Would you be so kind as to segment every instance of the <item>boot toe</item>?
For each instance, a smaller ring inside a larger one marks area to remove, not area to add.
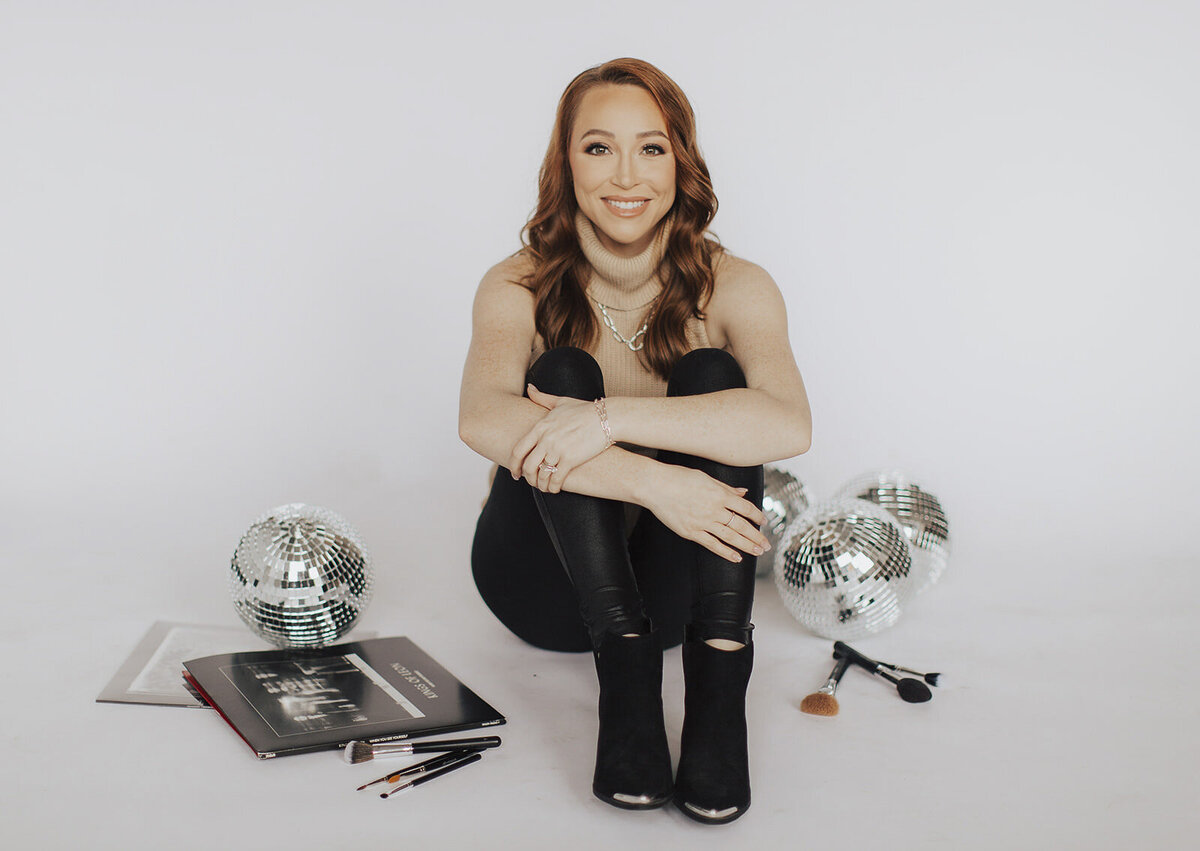
[[[625,792],[608,792],[594,786],[593,791],[596,797],[611,805],[624,809],[637,810],[646,810],[660,808],[671,800],[671,794],[649,794],[645,793],[637,794]]]
[[[721,808],[712,808],[688,801],[676,799],[676,804],[683,813],[694,820],[705,823],[714,824],[728,823],[741,816],[748,808],[748,804],[743,806],[732,806]]]

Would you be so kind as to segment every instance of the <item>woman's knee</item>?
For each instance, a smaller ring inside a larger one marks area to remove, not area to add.
[[[744,374],[736,360],[729,352],[714,348],[695,349],[683,356],[673,367],[668,384],[668,396],[699,395],[723,390],[743,388],[747,386]]]
[[[551,349],[542,354],[527,372],[526,379],[540,390],[553,395],[591,400],[604,395],[604,388],[602,372],[597,362],[588,352],[576,347],[565,346]]]

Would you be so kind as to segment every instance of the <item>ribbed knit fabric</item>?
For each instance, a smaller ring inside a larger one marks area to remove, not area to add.
[[[666,395],[667,382],[653,373],[643,364],[639,354],[615,338],[605,323],[597,302],[602,304],[622,336],[631,340],[646,321],[663,286],[658,273],[666,249],[671,220],[663,222],[650,246],[640,254],[631,258],[618,257],[602,246],[589,219],[579,210],[575,219],[581,248],[593,271],[587,289],[599,328],[598,337],[589,350],[600,366],[604,379],[606,396],[662,397]],[[709,342],[702,322],[692,317],[685,332],[691,349],[709,347]],[[544,342],[538,339],[531,354],[531,365],[544,351]]]

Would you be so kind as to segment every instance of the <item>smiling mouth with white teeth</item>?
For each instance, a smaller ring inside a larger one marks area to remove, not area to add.
[[[638,209],[644,206],[648,203],[648,199],[644,199],[633,201],[624,201],[607,198],[604,198],[605,202],[609,205],[619,210],[626,211],[630,211]]]

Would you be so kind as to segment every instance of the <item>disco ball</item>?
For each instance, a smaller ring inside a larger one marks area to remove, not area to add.
[[[764,468],[764,485],[762,510],[767,520],[761,530],[770,543],[773,552],[779,552],[784,532],[790,522],[800,516],[810,505],[806,488],[793,474],[767,464]],[[772,572],[773,560],[769,558],[758,558],[756,576],[764,576]]]
[[[808,629],[828,639],[850,639],[881,631],[897,622],[912,589],[910,578],[911,552],[903,531],[887,511],[870,502],[854,499],[839,499],[810,508],[787,529],[785,543],[776,556],[774,571],[776,586],[788,611]]]
[[[950,547],[950,537],[947,519],[939,499],[899,471],[884,471],[860,476],[847,483],[839,492],[838,496],[863,499],[886,508],[901,526],[911,547],[913,592],[919,594],[938,581],[947,566]]]
[[[229,585],[236,609],[243,620],[258,636],[280,647],[318,647],[331,643],[351,629],[373,594],[373,566],[357,532],[342,517],[327,509],[301,504],[291,504],[275,508],[254,522],[242,537],[230,562]]]

